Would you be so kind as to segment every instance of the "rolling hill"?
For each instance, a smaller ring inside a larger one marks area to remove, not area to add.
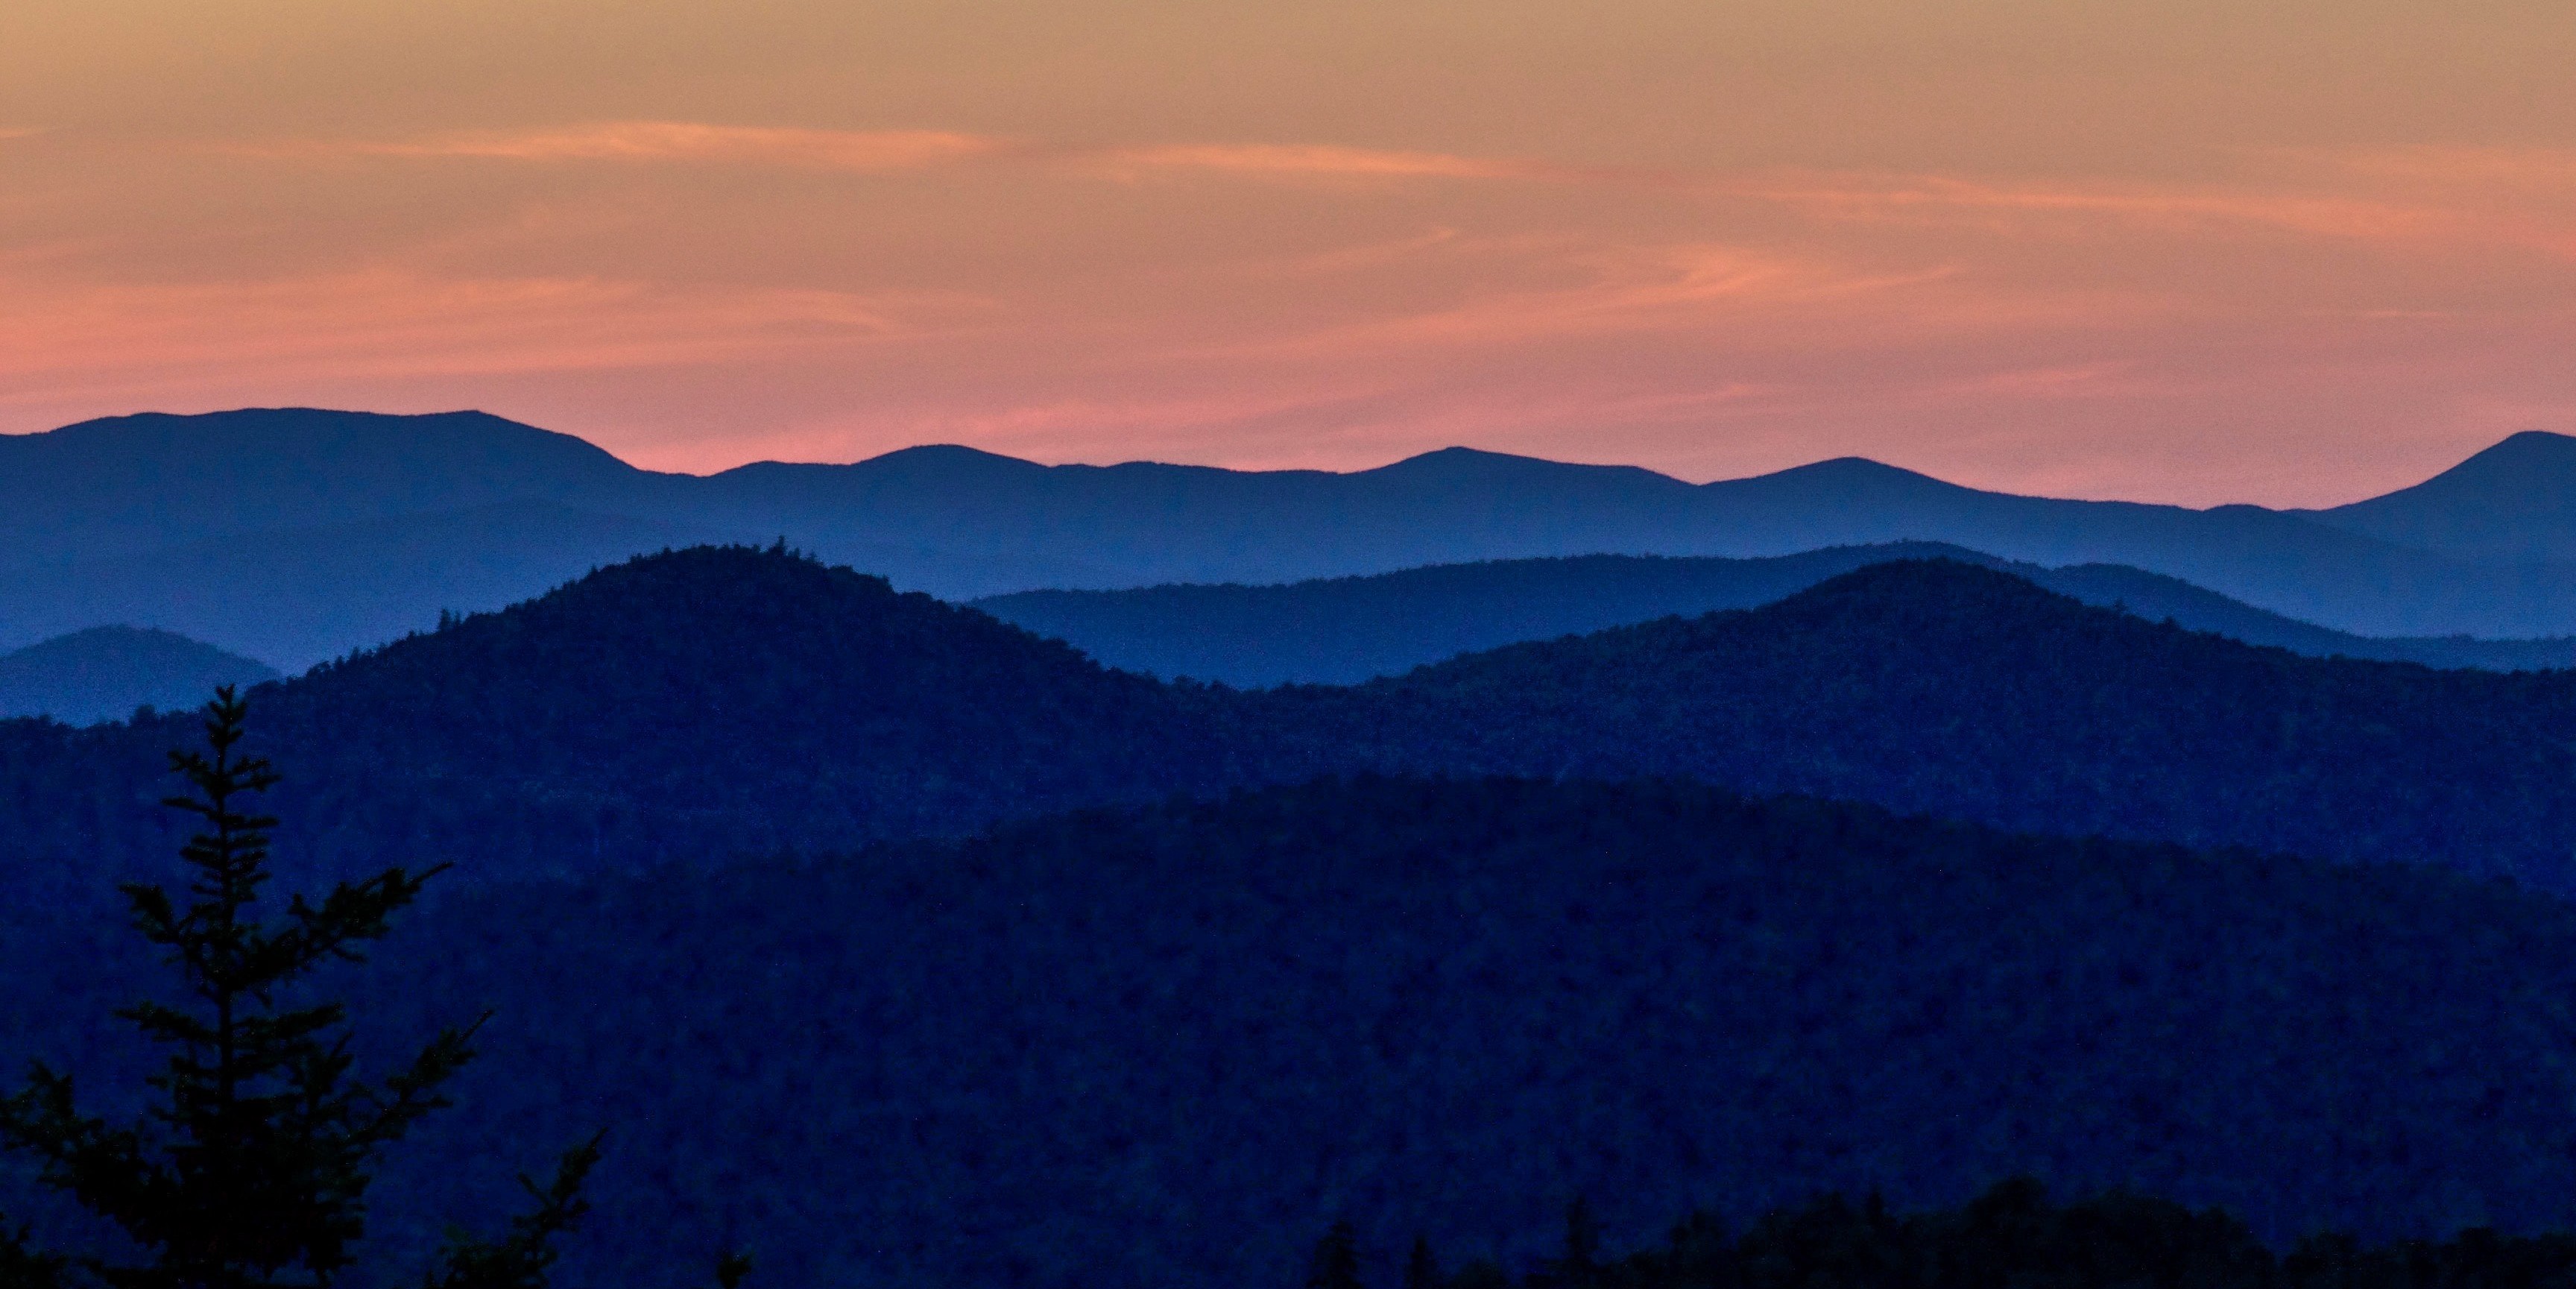
[[[770,1283],[1246,1285],[1293,1282],[1309,1244],[1339,1216],[1380,1260],[1424,1234],[1451,1263],[1489,1252],[1519,1266],[1550,1252],[1563,1204],[1588,1195],[1614,1248],[1647,1242],[1683,1210],[1710,1205],[1732,1223],[1827,1187],[1910,1205],[1953,1202],[2017,1172],[2072,1193],[2113,1183],[2238,1213],[2274,1241],[2337,1226],[2373,1239],[2488,1224],[2513,1232],[2564,1222],[2576,1178],[2566,1107],[2576,1100],[2576,914],[2560,901],[2451,873],[2023,837],[1808,801],[1750,801],[1694,785],[1363,780],[1027,822],[969,841],[880,847],[852,856],[447,888],[348,976],[371,1045],[494,1010],[449,1112],[404,1141],[371,1206],[411,1220],[381,1237],[420,1250],[451,1220],[483,1226],[520,1201],[505,1178],[606,1127],[593,1222],[557,1270],[562,1286],[660,1284],[743,1242]],[[126,1057],[86,1022],[132,997],[150,953],[91,898],[97,916],[0,904],[0,1067],[43,1052],[100,1081]]]
[[[778,550],[700,548],[629,561],[511,610],[477,616],[255,691],[256,737],[287,769],[285,854],[330,867],[456,857],[486,877],[853,846],[884,837],[968,833],[1003,819],[1363,770],[1426,775],[1677,776],[1760,793],[1794,791],[2035,831],[2287,851],[2334,859],[2439,863],[2576,890],[2576,674],[2435,671],[2407,664],[2305,658],[2080,604],[2005,573],[1942,560],[1873,564],[1765,606],[1492,650],[1365,686],[1236,691],[1117,673],[1015,626]],[[77,730],[31,721],[0,724],[0,842],[12,880],[113,871],[157,855],[171,841],[154,808],[163,750],[190,737],[187,716]]]
[[[42,433],[0,437],[0,564],[46,563],[125,557],[254,532],[334,527],[532,500],[590,500],[630,494],[641,473],[585,441],[472,411],[407,417],[310,409],[261,409],[193,416],[145,414],[85,422]]]
[[[1217,788],[1232,772],[1208,717],[1164,685],[1092,664],[1068,647],[884,582],[778,551],[701,547],[627,561],[506,611],[468,616],[253,691],[254,746],[289,770],[280,852],[307,869],[460,860],[481,876],[506,877],[624,863],[851,847],[880,837],[966,833],[997,818]],[[156,802],[165,749],[193,738],[195,717],[177,714],[78,731],[38,722],[0,722],[0,817],[17,832],[0,841],[0,877],[107,871],[147,862],[173,840]]]
[[[2528,430],[2511,436],[2422,483],[2382,496],[2330,509],[2305,513],[2322,522],[2397,545],[2476,558],[2535,562],[2576,558],[2576,437]]]
[[[1030,591],[972,601],[972,606],[1047,637],[1064,640],[1109,666],[1171,678],[1185,677],[1248,688],[1291,683],[1350,684],[1500,645],[1580,634],[1670,616],[1755,607],[1854,569],[1889,560],[1941,558],[1993,567],[2090,604],[2317,657],[2339,656],[2504,671],[2576,666],[2576,639],[2365,638],[2297,622],[2164,576],[2110,564],[2050,568],[2002,561],[1954,546],[1904,542],[1754,559],[1598,555],[1429,567],[1376,575],[1267,586],[1173,585],[1114,591]]]
[[[0,602],[10,604],[9,629],[29,636],[69,631],[89,622],[135,622],[224,645],[298,670],[435,625],[442,613],[502,607],[641,552],[695,544],[707,533],[666,523],[578,510],[549,500],[515,500],[432,514],[235,534],[155,552],[71,563],[0,567]]]
[[[2576,674],[2435,671],[2405,664],[2304,658],[2083,605],[2000,571],[1946,561],[1877,563],[1760,609],[1663,620],[1573,639],[1509,646],[1355,687],[1290,687],[1241,695],[1241,726],[1275,737],[1271,774],[1367,767],[1388,772],[1618,778],[1674,774],[1759,792],[1800,792],[2027,830],[2259,848],[2351,860],[2436,860],[2560,890],[2576,889],[2576,803],[2563,788],[2576,771]]]
[[[252,686],[279,677],[271,667],[165,631],[110,626],[76,632],[0,656],[0,718],[42,716],[73,725],[131,717],[138,707],[195,707],[218,685]]]
[[[1759,557],[1837,546],[1932,540],[2040,566],[2112,563],[2184,580],[2266,611],[2360,635],[2526,637],[2576,634],[2576,558],[2482,538],[2421,550],[2441,525],[2387,517],[2426,503],[2407,494],[2314,514],[2033,498],[1977,491],[1878,463],[1848,458],[1699,486],[1631,467],[1576,465],[1450,448],[1357,473],[1250,472],[1150,463],[1044,466],[953,446],[917,447],[846,465],[753,464],[705,478],[640,471],[579,440],[474,412],[403,418],[301,408],[113,418],[0,441],[0,649],[112,621],[171,629],[296,668],[432,623],[440,611],[498,609],[592,565],[679,543],[778,539],[952,599],[1036,589],[1116,589],[1170,583],[1276,582],[1372,574],[1425,565],[1590,554]],[[2556,472],[2481,467],[2436,481],[2442,508],[2474,515],[2489,492],[2510,524],[2576,493]],[[151,615],[208,562],[226,564],[242,599],[276,601],[257,634],[174,603],[169,621]],[[2495,450],[2548,456],[2561,437],[2524,435]],[[480,572],[445,576],[442,562]]]

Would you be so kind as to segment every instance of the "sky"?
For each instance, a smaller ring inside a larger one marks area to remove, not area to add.
[[[31,432],[95,415],[291,404],[412,412],[476,407],[585,437],[642,466],[707,472],[755,459],[844,461],[944,441],[1050,462],[1150,459],[1254,468],[1363,468],[1451,444],[1719,479],[1858,454],[1985,488],[2198,504],[2331,505],[2413,482],[2514,430],[2576,428],[2576,4],[2510,0],[1597,0],[1593,3],[1176,0],[9,0],[0,6],[0,431]]]

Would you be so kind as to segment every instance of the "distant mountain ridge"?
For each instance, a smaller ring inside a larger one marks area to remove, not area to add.
[[[1691,779],[1754,793],[1799,792],[2015,829],[2293,852],[2323,859],[2439,863],[2576,892],[2576,672],[2498,674],[2307,658],[2086,606],[2002,572],[1944,560],[1871,564],[1768,605],[1490,650],[1368,685],[1245,691],[1163,683],[1106,668],[997,619],[778,550],[699,548],[619,564],[517,608],[466,620],[255,691],[258,748],[291,770],[281,854],[323,868],[454,859],[493,877],[747,854],[835,851],[890,837],[965,834],[1016,817],[1362,771],[1416,775]],[[85,729],[0,721],[0,873],[93,877],[159,856],[173,839],[155,802],[164,749],[191,737],[191,717]]]
[[[2389,494],[2326,510],[2303,512],[2341,528],[2399,545],[2472,557],[2531,561],[2576,559],[2576,437],[2528,430],[2513,435],[2424,482]]]
[[[1426,565],[1589,554],[1756,557],[1840,546],[1931,540],[2035,565],[2119,564],[2178,578],[2272,613],[2361,635],[2531,637],[2576,634],[2576,547],[2507,543],[2409,514],[2510,481],[2527,500],[2499,508],[2506,528],[2576,492],[2559,435],[2519,436],[2502,446],[2549,467],[2470,471],[2435,489],[2317,513],[2056,500],[1982,492],[1850,457],[1753,478],[1695,485],[1632,467],[1572,465],[1452,448],[1357,473],[1244,472],[1176,465],[1043,466],[960,447],[917,447],[849,465],[754,464],[705,478],[640,471],[579,440],[474,412],[415,417],[278,409],[117,418],[0,440],[0,648],[115,620],[170,629],[295,668],[383,640],[392,621],[426,627],[441,609],[496,609],[599,564],[673,544],[776,539],[951,599],[1038,589],[1119,589],[1169,583],[1277,582],[1379,573]],[[254,639],[237,624],[158,605],[216,550],[256,548],[235,588],[281,603]],[[345,528],[365,534],[354,542],[292,538]],[[338,586],[360,609],[295,589]]]
[[[140,707],[192,709],[220,684],[247,687],[280,678],[275,668],[169,632],[120,626],[91,628],[0,655],[0,718],[39,716],[75,725],[128,718]]]
[[[971,605],[1047,637],[1064,640],[1111,667],[1248,687],[1293,683],[1351,684],[1484,649],[1591,632],[1666,617],[1757,607],[1871,563],[1939,558],[1993,567],[2086,603],[2316,657],[2336,656],[2504,671],[2576,666],[2576,638],[2511,641],[2353,636],[2281,617],[2171,578],[2110,564],[2050,568],[2001,560],[1944,543],[1898,543],[1750,559],[1597,555],[1428,567],[1376,575],[1268,586],[1174,585],[1114,591],[1032,591],[971,601]]]
[[[455,511],[515,501],[618,496],[641,473],[591,443],[474,411],[398,417],[291,408],[186,416],[154,413],[89,421],[38,434],[0,437],[0,565],[131,556],[246,533],[336,526]]]

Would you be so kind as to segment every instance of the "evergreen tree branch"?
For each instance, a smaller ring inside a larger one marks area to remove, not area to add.
[[[28,1247],[29,1231],[23,1226],[13,1232],[0,1220],[0,1289],[58,1289],[62,1286],[66,1260],[60,1256],[41,1253]]]
[[[512,1219],[508,1233],[496,1241],[482,1241],[459,1235],[452,1237],[441,1267],[424,1279],[424,1289],[545,1289],[547,1272],[559,1255],[552,1245],[556,1237],[572,1229],[590,1208],[579,1192],[589,1172],[599,1160],[604,1131],[564,1154],[550,1183],[542,1187],[523,1173],[519,1182],[536,1202],[535,1208]]]

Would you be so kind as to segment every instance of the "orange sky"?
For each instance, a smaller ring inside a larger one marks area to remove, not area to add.
[[[843,461],[922,441],[962,442],[1036,459],[1352,468],[1451,443],[1720,478],[1855,453],[1992,488],[2189,502],[2335,503],[2411,481],[2514,429],[2576,426],[2576,4],[2107,0],[1669,0],[1243,3],[1071,0],[453,0],[10,0],[0,7],[0,430],[29,431],[108,412],[309,404],[407,411],[475,406],[585,436],[642,465],[703,471],[763,457]]]

